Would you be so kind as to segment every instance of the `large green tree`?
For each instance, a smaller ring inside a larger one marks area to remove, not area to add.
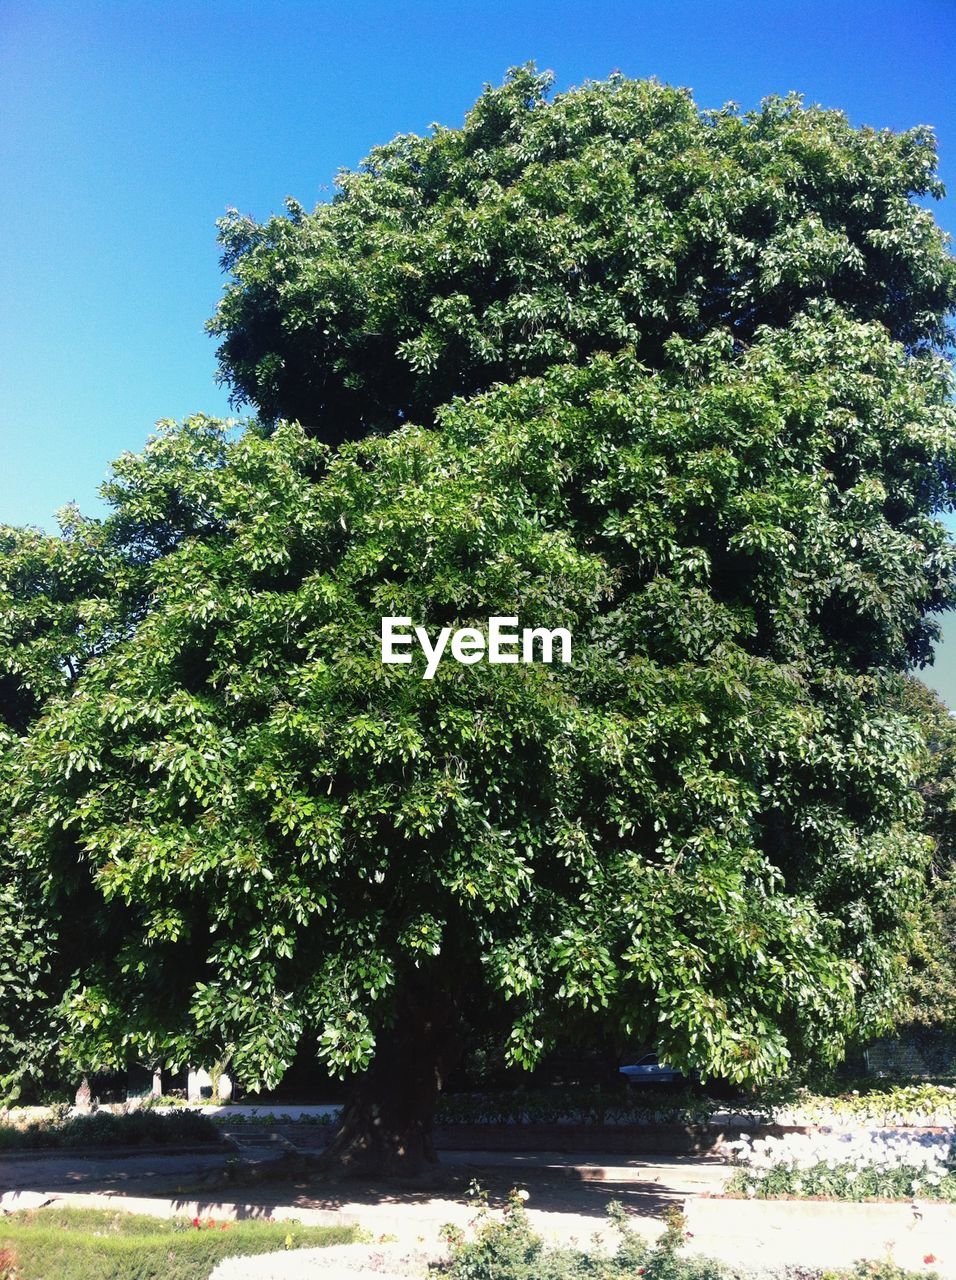
[[[125,621],[66,690],[53,691],[10,745],[3,776],[13,859],[52,919],[109,920],[109,938],[73,950],[57,999],[65,1057],[81,1069],[160,1057],[226,1059],[243,1084],[274,1083],[307,1038],[336,1070],[361,1073],[333,1152],[356,1165],[426,1161],[431,1107],[466,1026],[494,1021],[515,1062],[532,1065],[559,1031],[653,1038],[672,1061],[743,1081],[770,1078],[800,1059],[838,1059],[846,1040],[878,1032],[892,1017],[929,850],[920,826],[918,726],[887,694],[895,674],[930,656],[937,612],[953,603],[955,557],[937,512],[955,502],[956,425],[942,340],[955,280],[940,232],[909,197],[936,190],[931,137],[854,132],[842,116],[775,100],[753,116],[701,115],[684,92],[617,79],[546,102],[542,80],[525,70],[481,98],[464,127],[379,150],[331,205],[257,227],[234,217],[223,229],[235,278],[218,318],[225,372],[266,420],[238,435],[196,419],[119,464],[109,528],[137,580]],[[491,614],[573,633],[570,664],[491,665],[383,666],[378,643],[383,615],[403,615],[428,628],[483,625]]]
[[[532,1065],[559,1028],[654,1037],[673,1060],[741,1080],[767,1078],[803,1057],[837,1058],[845,1039],[883,1027],[927,859],[913,784],[920,742],[909,719],[886,706],[882,675],[926,642],[926,611],[949,600],[953,557],[932,510],[948,497],[953,425],[941,363],[910,358],[881,328],[835,318],[762,334],[739,362],[726,359],[726,339],[671,345],[667,370],[650,373],[627,354],[565,367],[444,410],[438,429],[409,428],[331,453],[294,426],[238,438],[211,468],[196,462],[212,534],[188,538],[153,564],[150,608],[131,636],[90,664],[70,697],[50,703],[17,753],[15,843],[25,863],[50,878],[50,910],[67,917],[92,887],[120,910],[116,950],[87,958],[63,1004],[69,1058],[88,1068],[156,1054],[229,1056],[244,1084],[276,1081],[306,1035],[339,1070],[368,1068],[340,1139],[343,1155],[426,1156],[428,1115],[462,1023],[504,1019],[513,1060]],[[491,666],[382,666],[380,617],[406,613],[430,628],[515,613],[530,625],[567,626],[575,638],[571,665]]]

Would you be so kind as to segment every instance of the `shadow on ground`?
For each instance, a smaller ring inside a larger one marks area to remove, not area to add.
[[[286,1147],[278,1156],[274,1146],[241,1152],[223,1151],[206,1154],[165,1152],[122,1156],[57,1152],[26,1159],[0,1159],[0,1189],[6,1192],[53,1193],[66,1191],[127,1196],[164,1197],[185,1208],[199,1202],[236,1204],[239,1217],[265,1216],[276,1206],[335,1212],[363,1207],[450,1205],[476,1209],[475,1184],[486,1193],[491,1207],[501,1207],[515,1186],[528,1189],[531,1209],[604,1219],[610,1202],[619,1201],[634,1215],[653,1218],[690,1196],[716,1191],[728,1172],[726,1165],[690,1157],[661,1157],[646,1161],[562,1153],[444,1153],[442,1165],[434,1177],[409,1184],[338,1179],[312,1171],[309,1157]]]

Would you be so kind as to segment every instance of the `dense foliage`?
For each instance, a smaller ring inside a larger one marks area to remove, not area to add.
[[[105,522],[72,521],[61,540],[10,532],[0,582],[0,673],[12,704],[0,762],[5,848],[16,890],[0,933],[0,1050],[7,1081],[41,1037],[22,1017],[26,982],[55,1021],[59,1051],[74,1070],[168,1061],[224,1062],[243,1085],[273,1085],[308,1037],[336,1071],[363,1070],[389,1044],[387,1065],[442,1057],[437,1026],[492,1025],[515,1064],[534,1065],[558,1034],[656,1042],[669,1061],[740,1081],[773,1078],[797,1060],[829,1061],[891,1020],[929,856],[916,788],[922,733],[896,696],[901,671],[930,656],[937,614],[954,600],[954,554],[937,512],[953,505],[956,434],[949,367],[938,345],[953,298],[953,267],[931,218],[907,197],[936,190],[930,136],[852,131],[841,116],[774,101],[752,116],[699,114],[685,93],[616,79],[545,103],[541,80],[523,71],[481,98],[464,128],[383,148],[330,206],[256,228],[234,219],[224,231],[236,280],[217,319],[227,373],[265,413],[301,417],[237,432],[204,418],[165,428],[142,455],[118,462]],[[487,665],[383,666],[378,635],[383,614],[407,615],[431,631],[506,615],[574,635],[571,664]]]
[[[798,97],[768,99],[758,111],[700,111],[686,90],[617,76],[547,100],[551,77],[526,67],[480,97],[460,129],[436,128],[428,138],[405,134],[374,150],[359,172],[340,174],[337,197],[308,213],[291,200],[288,215],[260,224],[235,212],[221,223],[225,265],[234,278],[210,327],[220,338],[221,371],[239,398],[255,404],[267,419],[293,418],[330,441],[393,428],[405,420],[430,423],[441,403],[566,362],[583,362],[596,352],[634,349],[640,359],[657,367],[673,334],[697,341],[718,328],[746,346],[764,324],[784,328],[806,309],[838,306],[855,318],[877,321],[907,347],[937,342],[956,294],[956,272],[939,227],[911,197],[940,194],[933,134],[925,126],[900,134],[851,127],[843,113],[804,106]]]
[[[222,433],[218,428],[202,433],[202,419],[195,419],[192,431],[165,431],[142,456],[126,455],[117,461],[104,493],[115,509],[105,521],[87,520],[72,506],[59,513],[60,535],[0,525],[0,790],[7,797],[21,737],[39,717],[49,699],[69,695],[88,665],[131,634],[146,612],[151,587],[150,566],[186,536],[201,537],[214,531],[204,520],[201,488],[207,468],[216,464]],[[8,804],[0,807],[0,1096],[18,1096],[24,1090],[35,1092],[46,1076],[63,1069],[59,1059],[62,995],[88,955],[115,950],[115,916],[99,894],[88,892],[75,880],[70,912],[52,913],[44,869],[32,869],[12,851]]]
[[[4,526],[0,530],[0,786],[8,796],[8,769],[22,735],[39,714],[48,698],[71,689],[89,659],[117,636],[115,621],[120,592],[110,589],[109,557],[98,526],[82,520],[74,510],[63,512],[60,538]],[[8,805],[0,807],[0,1096],[17,1095],[24,1079],[37,1079],[55,1056],[58,1024],[53,1012],[58,1000],[54,950],[49,946],[52,923],[38,883],[15,856],[11,856]],[[59,922],[62,947],[70,948],[70,921]]]
[[[934,847],[928,872],[927,891],[920,903],[916,939],[909,965],[906,1003],[900,1014],[905,1034],[919,1041],[928,1035],[944,1033],[951,1042],[956,1036],[956,716],[922,683],[912,678],[901,685],[897,695],[899,708],[918,725],[926,746],[917,783],[924,803],[923,826]]]
[[[742,361],[725,361],[722,343],[672,346],[669,370],[651,374],[627,355],[566,368],[449,408],[438,432],[412,428],[331,454],[291,426],[211,447],[214,424],[192,423],[176,438],[188,484],[201,472],[207,536],[189,538],[153,563],[150,609],[133,634],[91,663],[71,697],[53,702],[15,756],[16,843],[24,863],[47,877],[56,915],[68,918],[91,888],[116,906],[117,946],[91,956],[66,1004],[69,1054],[91,1066],[230,1048],[240,1081],[276,1080],[303,1034],[317,1035],[332,1066],[364,1067],[393,994],[413,972],[451,993],[466,1011],[507,1010],[513,1059],[533,1063],[557,1025],[617,1022],[622,1033],[656,1037],[670,1058],[736,1078],[762,1078],[784,1069],[793,1052],[834,1057],[845,1035],[881,1026],[903,941],[901,909],[922,879],[925,846],[913,829],[916,735],[884,705],[881,673],[923,647],[932,631],[924,615],[948,600],[951,553],[931,510],[948,499],[952,420],[941,365],[909,358],[879,328],[836,319],[762,333]],[[569,666],[444,666],[431,682],[415,667],[382,667],[378,649],[379,617],[402,610],[429,626],[505,612],[573,630],[577,659]]]

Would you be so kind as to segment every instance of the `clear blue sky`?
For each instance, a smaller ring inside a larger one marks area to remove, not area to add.
[[[288,193],[307,206],[328,195],[335,170],[357,164],[371,146],[404,131],[424,132],[432,121],[455,126],[486,81],[499,82],[508,66],[532,59],[556,72],[560,88],[618,70],[689,86],[704,107],[732,100],[751,107],[768,93],[798,90],[817,102],[845,109],[854,122],[901,129],[921,122],[935,125],[942,149],[942,175],[955,192],[936,211],[948,230],[956,226],[956,0],[634,0],[630,3],[420,0],[416,2],[257,0],[111,0],[1,0],[0,31],[0,521],[52,526],[52,512],[71,499],[96,512],[96,489],[118,452],[141,447],[155,420],[199,411],[227,413],[226,395],[214,382],[214,345],[202,330],[221,290],[213,222],[230,204],[260,218],[279,208]],[[932,679],[956,708],[956,618]]]

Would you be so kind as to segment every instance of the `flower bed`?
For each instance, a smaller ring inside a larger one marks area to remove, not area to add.
[[[956,1202],[956,1138],[949,1132],[869,1131],[785,1135],[753,1139],[747,1134],[725,1147],[740,1167],[727,1186],[726,1193],[761,1198],[792,1197],[820,1197],[856,1201],[874,1198],[896,1200],[919,1198]]]
[[[883,1128],[891,1127],[930,1126],[956,1127],[956,1086],[924,1082],[896,1085],[870,1083],[862,1089],[831,1095],[798,1090],[791,1099],[773,1108],[774,1117],[779,1123],[792,1124],[864,1125]]]

